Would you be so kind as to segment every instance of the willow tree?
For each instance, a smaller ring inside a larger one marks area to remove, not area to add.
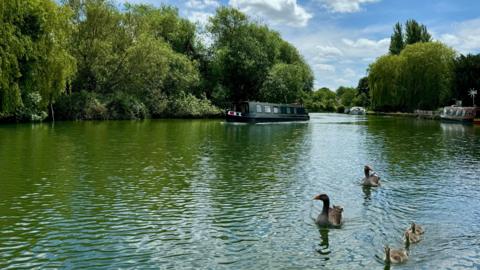
[[[404,59],[402,70],[401,85],[407,90],[406,101],[407,110],[424,109],[432,110],[444,105],[452,98],[453,72],[455,52],[450,48],[439,42],[428,42],[426,43],[418,43],[408,46],[402,51],[401,55]]]
[[[59,94],[65,90],[67,83],[75,72],[75,60],[67,50],[68,37],[71,31],[71,25],[69,19],[70,8],[60,6],[53,0],[37,0],[25,1],[7,0],[2,2],[0,10],[0,35],[2,36],[0,50],[1,67],[0,78],[0,111],[5,115],[11,115],[17,112],[25,112],[19,117],[29,117],[28,114],[34,114],[36,109],[41,110],[54,103]],[[34,105],[39,108],[25,108],[25,101],[32,95],[38,96]]]
[[[404,60],[403,57],[396,55],[386,55],[379,58],[369,66],[368,84],[370,88],[371,102],[372,110],[389,111],[402,110],[405,100],[405,89],[402,87],[399,79],[401,75]]]
[[[385,110],[412,111],[416,109],[426,109],[431,110],[446,104],[452,95],[451,91],[453,78],[453,61],[455,53],[452,49],[438,42],[426,42],[409,45],[402,51],[400,55],[389,55],[380,57],[377,61],[370,65],[368,77],[373,110]]]

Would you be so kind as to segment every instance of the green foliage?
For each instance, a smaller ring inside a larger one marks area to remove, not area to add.
[[[300,95],[300,91],[309,91],[313,85],[313,77],[309,68],[296,49],[282,39],[278,33],[271,30],[266,26],[251,22],[244,14],[233,8],[222,7],[218,9],[216,14],[210,21],[208,29],[214,39],[211,66],[213,73],[212,77],[216,85],[212,88],[222,90],[216,93],[223,93],[224,97],[221,99],[234,101],[251,100],[276,101],[293,100]],[[287,82],[279,76],[284,75],[291,78],[296,74],[300,76],[293,82]],[[277,82],[282,84],[278,94],[273,86]],[[292,87],[294,89],[286,89]]]
[[[155,92],[162,92],[169,95],[195,88],[199,81],[199,74],[195,63],[185,54],[192,53],[195,30],[193,24],[179,17],[177,10],[170,7],[156,8],[144,5],[127,5],[125,13],[120,13],[115,6],[104,1],[94,0],[86,0],[84,5],[77,11],[86,15],[78,23],[78,30],[72,37],[73,51],[79,62],[79,73],[75,79],[73,87],[74,91],[84,90],[107,94],[118,92],[126,93],[140,97]]]
[[[147,5],[138,5],[126,4],[126,11],[127,9],[126,19],[127,23],[134,26],[133,31],[151,34],[155,39],[162,39],[168,43],[175,52],[190,56],[193,56],[196,52],[196,29],[194,24],[187,20],[180,17],[176,8],[169,6],[162,6],[159,8]]]
[[[37,93],[41,95],[40,103],[35,105],[41,109],[54,102],[57,97],[64,91],[67,84],[75,71],[75,60],[66,49],[68,38],[71,32],[71,25],[68,20],[70,12],[69,8],[58,6],[53,0],[39,0],[23,1],[7,0],[2,2],[2,7],[0,11],[0,33],[2,37],[0,45],[0,98],[0,111],[5,114],[12,114],[16,112],[29,111],[28,105],[23,104],[31,97],[30,93]],[[28,107],[22,109],[24,105]],[[19,115],[20,119],[24,117]]]
[[[69,95],[61,95],[55,104],[54,108],[56,113],[57,119],[66,120],[103,120],[109,118],[108,112],[106,106],[98,98],[96,93],[84,91],[76,92]]]
[[[325,87],[313,92],[304,94],[304,103],[307,109],[312,112],[333,112],[337,111],[338,107],[343,105],[338,104],[336,93]]]
[[[368,77],[363,77],[359,80],[357,88],[358,95],[357,93],[357,103],[356,101],[357,106],[365,107],[370,107],[370,98],[371,100],[370,93],[370,88],[368,84]]]
[[[458,100],[462,100],[463,105],[472,104],[472,99],[468,93],[470,89],[475,89],[480,93],[480,54],[474,55],[469,54],[467,55],[461,55],[455,59],[454,64],[455,65],[454,70],[454,98]]]
[[[415,109],[425,109],[429,110],[436,109],[440,106],[445,105],[450,99],[452,94],[451,92],[453,77],[453,60],[455,56],[455,52],[450,48],[438,42],[430,42],[426,43],[419,43],[407,46],[400,55],[405,59],[402,71],[401,84],[406,91],[406,106],[407,110],[411,111]]]
[[[370,93],[372,97],[371,103],[372,109],[382,111],[394,111],[401,110],[405,104],[404,100],[405,98],[404,89],[400,84],[401,68],[405,59],[397,55],[386,55],[377,59],[369,68],[369,75],[368,77],[370,89]]]
[[[404,41],[404,37],[402,25],[398,22],[397,22],[394,27],[394,32],[391,37],[390,45],[389,50],[391,54],[398,55],[403,49],[405,45]]]
[[[431,42],[431,36],[428,31],[425,25],[420,25],[417,21],[413,20],[408,20],[405,24],[405,33],[403,32],[403,28],[401,24],[397,22],[394,27],[394,31],[392,35],[389,50],[390,54],[396,55],[400,54],[405,47],[410,44],[414,44],[420,42]]]
[[[283,40],[278,33],[263,25],[253,22],[240,11],[230,8],[219,8],[216,15],[211,20],[208,30],[213,39],[213,45],[208,48],[199,42],[196,26],[188,20],[180,17],[177,9],[170,6],[153,7],[149,5],[125,4],[120,10],[120,4],[114,0],[34,0],[28,1],[6,0],[0,2],[0,104],[0,115],[3,119],[42,120],[45,116],[45,111],[56,112],[57,119],[139,119],[147,117],[198,117],[206,115],[217,116],[222,112],[210,102],[223,105],[229,102],[241,100],[259,100],[285,102],[297,102],[310,93],[313,85],[313,73],[295,47]]]
[[[148,117],[149,113],[146,105],[141,102],[138,97],[122,92],[116,92],[111,96],[110,96],[106,104],[109,114],[109,118],[114,119],[144,119]]]
[[[260,90],[260,96],[262,100],[279,103],[291,103],[298,102],[301,96],[302,92],[306,91],[307,92],[311,89],[311,85],[308,84],[313,81],[313,76],[311,70],[305,65],[287,64],[281,63],[273,66],[270,71]]]
[[[357,95],[357,90],[356,88],[346,87],[339,87],[336,92],[337,92],[337,96],[339,99],[340,103],[346,107],[351,107],[356,105],[355,102],[356,101],[355,99]]]
[[[169,104],[170,107],[168,111],[171,116],[178,117],[213,117],[222,115],[223,111],[213,105],[208,99],[204,98],[201,99],[197,98],[191,94],[182,93],[177,97],[171,100]]]
[[[421,25],[417,22],[414,20],[408,20],[405,24],[406,31],[405,38],[405,45],[412,44],[414,44],[418,42],[430,42],[431,40],[431,35],[429,34],[425,25]]]
[[[41,107],[42,98],[39,92],[32,92],[24,94],[26,95],[23,98],[23,105],[17,108],[16,116],[17,120],[22,121],[30,121],[34,122],[39,121],[43,121],[48,115]]]
[[[453,61],[455,53],[453,50],[438,42],[426,42],[409,45],[402,51],[400,55],[389,55],[380,57],[376,62],[370,65],[368,79],[372,101],[373,110],[392,111],[412,111],[415,109],[424,109],[431,110],[443,105],[450,99],[453,76]]]

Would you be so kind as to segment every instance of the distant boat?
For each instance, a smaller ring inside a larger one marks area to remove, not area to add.
[[[226,114],[226,121],[231,122],[248,122],[252,123],[259,122],[276,122],[299,121],[308,121],[310,118],[308,112],[302,105],[294,104],[285,104],[269,103],[249,101],[250,102],[242,102],[233,104],[231,110],[228,110]]]
[[[348,113],[352,115],[363,115],[367,112],[366,111],[363,107],[354,107],[350,108],[350,109]]]
[[[477,112],[477,108],[475,107],[464,107],[453,105],[448,107],[444,107],[444,108],[440,116],[442,120],[451,121],[473,122]]]

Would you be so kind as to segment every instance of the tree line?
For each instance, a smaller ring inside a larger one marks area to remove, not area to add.
[[[122,6],[117,2],[105,0],[64,0],[59,2],[52,0],[5,0],[0,3],[0,60],[0,119],[27,120],[41,120],[47,117],[59,119],[135,119],[151,117],[195,117],[219,115],[228,103],[244,100],[256,100],[274,102],[300,102],[300,98],[313,90],[313,73],[295,47],[283,40],[278,33],[253,20],[234,8],[220,7],[206,26],[206,34],[210,42],[205,42],[195,24],[181,17],[175,7],[165,5],[158,7],[140,4],[126,4]]]
[[[435,110],[443,106],[453,104],[455,100],[462,100],[464,105],[471,105],[472,100],[468,98],[468,91],[473,88],[480,89],[480,80],[478,76],[480,72],[480,55],[460,55],[451,48],[437,41],[433,41],[425,26],[418,23],[414,20],[408,20],[405,24],[405,31],[401,23],[396,24],[392,35],[388,54],[380,57],[368,67],[368,84],[371,109],[378,111],[395,111],[410,112],[416,109]]]
[[[202,32],[194,23],[181,17],[175,7],[165,5],[158,7],[139,4],[121,4],[108,0],[5,0],[0,3],[0,120],[35,121],[47,118],[66,119],[138,119],[152,117],[203,117],[220,115],[230,103],[245,100],[286,103],[301,102],[311,111],[342,111],[348,107],[361,106],[380,111],[411,111],[417,109],[433,109],[452,103],[454,99],[463,100],[464,104],[472,103],[467,90],[480,88],[480,55],[458,55],[454,50],[439,42],[433,41],[426,27],[413,20],[395,24],[388,54],[380,57],[369,66],[366,77],[360,80],[357,87],[341,87],[333,91],[327,88],[312,91],[314,78],[311,69],[296,48],[281,38],[280,34],[257,22],[234,8],[219,7]]]
[[[453,104],[460,99],[465,106],[472,106],[472,99],[469,95],[469,89],[480,89],[480,54],[474,55],[461,55],[442,43],[433,40],[425,25],[420,24],[414,20],[409,20],[403,26],[400,22],[394,25],[389,48],[389,53],[378,58],[368,67],[367,76],[360,79],[356,88],[352,87],[339,87],[335,92],[327,88],[321,88],[304,97],[304,104],[310,111],[327,112],[343,112],[346,108],[354,106],[362,106],[375,111],[392,112],[411,112],[417,109],[435,110],[440,107]]]

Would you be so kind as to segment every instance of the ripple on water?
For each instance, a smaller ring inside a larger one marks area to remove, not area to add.
[[[0,159],[1,191],[0,212],[0,269],[69,268],[258,269],[379,269],[383,267],[383,246],[403,247],[402,232],[414,221],[426,227],[423,241],[410,247],[411,259],[397,269],[480,269],[480,212],[479,208],[480,142],[478,129],[451,127],[432,121],[340,115],[313,114],[310,123],[273,125],[226,125],[218,121],[172,121],[89,123],[56,123],[53,133],[44,134],[42,130],[31,131],[27,126],[19,125],[12,129],[0,129]],[[329,193],[332,203],[344,206],[344,225],[339,229],[321,229],[313,223],[321,208],[321,202],[311,200],[318,193]],[[371,164],[382,177],[382,187],[365,189],[359,185],[365,164]],[[18,152],[14,145],[30,146]],[[32,144],[31,138],[41,139],[41,144]],[[30,164],[17,169],[16,164]]]

